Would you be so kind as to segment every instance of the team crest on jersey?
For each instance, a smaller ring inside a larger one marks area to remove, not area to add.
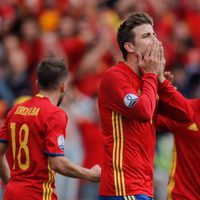
[[[62,136],[61,134],[58,138],[57,142],[60,149],[60,150],[64,151],[65,141],[63,134]]]
[[[138,96],[137,96],[133,94],[127,94],[124,98],[124,102],[126,106],[130,108],[134,106],[138,100]]]

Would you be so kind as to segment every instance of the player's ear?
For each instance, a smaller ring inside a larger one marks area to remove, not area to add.
[[[135,51],[135,47],[133,43],[129,42],[127,42],[124,44],[124,48],[128,51],[127,52],[133,53]]]
[[[60,88],[60,92],[63,93],[65,92],[65,85],[62,81]]]
[[[39,88],[39,84],[37,79],[35,82],[35,85],[38,90]]]

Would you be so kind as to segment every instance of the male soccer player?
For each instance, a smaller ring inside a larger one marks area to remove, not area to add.
[[[192,121],[186,124],[180,123],[168,118],[159,115],[157,123],[158,123],[158,131],[170,131],[174,136],[174,144],[172,162],[171,169],[168,186],[168,200],[178,200],[183,199],[192,200],[196,200],[200,199],[200,98],[188,100],[192,107],[194,111],[194,115]]]
[[[35,199],[50,200],[56,200],[57,198],[54,185],[55,171],[66,176],[90,180],[93,181],[99,181],[100,177],[100,168],[98,165],[93,167],[90,169],[83,168],[74,164],[64,157],[64,146],[65,132],[67,121],[67,117],[64,111],[57,106],[61,103],[63,97],[66,89],[67,69],[65,64],[62,60],[50,58],[42,61],[37,67],[38,83],[40,93],[23,103],[14,106],[8,114],[4,125],[0,131],[0,174],[5,184],[7,183],[4,199],[7,200],[31,200]],[[9,174],[9,170],[5,158],[5,154],[8,149],[9,161],[9,165],[11,169],[11,175]]]
[[[131,15],[122,23],[118,30],[117,39],[124,58],[124,62],[120,62],[115,66],[109,69],[105,74],[100,85],[99,94],[99,108],[104,137],[104,156],[100,186],[100,200],[117,200],[122,199],[129,200],[133,199],[140,200],[153,199],[153,163],[156,138],[155,134],[157,113],[159,113],[185,123],[191,121],[191,107],[183,97],[171,84],[168,80],[165,80],[164,75],[165,60],[162,46],[156,37],[153,27],[153,20],[147,13],[139,12]],[[157,100],[159,95],[159,103]]]

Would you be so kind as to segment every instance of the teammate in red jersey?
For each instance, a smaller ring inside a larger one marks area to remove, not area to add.
[[[67,117],[64,111],[56,105],[60,104],[64,95],[66,87],[67,69],[65,63],[59,59],[44,59],[38,66],[37,72],[38,78],[38,84],[40,91],[40,93],[23,103],[19,104],[12,108],[8,114],[4,125],[0,131],[0,174],[3,180],[7,185],[5,191],[4,199],[7,200],[15,199],[26,200],[40,199],[47,200],[51,199],[56,200],[57,198],[55,191],[54,181],[55,173],[56,172],[66,176],[94,181],[99,181],[100,177],[100,167],[97,165],[89,169],[83,168],[74,164],[64,157],[64,147],[65,131],[67,123]],[[9,165],[11,169],[11,176],[5,158],[5,154],[7,149],[10,160]]]
[[[122,24],[118,30],[118,42],[124,57],[124,62],[120,62],[115,66],[109,69],[105,74],[100,85],[99,94],[99,108],[104,137],[104,156],[100,186],[100,200],[114,200],[123,199],[127,200],[134,199],[153,199],[153,163],[156,138],[155,134],[156,126],[157,113],[170,117],[178,121],[186,123],[191,120],[192,109],[183,96],[173,87],[169,81],[164,79],[164,73],[165,61],[162,44],[159,42],[153,29],[153,21],[150,16],[142,12],[131,14]],[[157,101],[158,95],[160,100]]]
[[[178,200],[183,199],[192,200],[196,200],[200,199],[200,171],[199,173],[200,165],[200,98],[188,100],[190,103],[194,111],[194,116],[191,122],[186,124],[180,123],[168,118],[162,116],[158,116],[158,131],[169,131],[174,134],[174,144],[172,162],[169,182],[168,187],[168,200]]]

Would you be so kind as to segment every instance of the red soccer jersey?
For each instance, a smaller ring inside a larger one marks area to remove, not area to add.
[[[158,86],[156,74],[145,74],[141,80],[133,71],[130,67],[121,62],[117,66],[113,67],[107,71],[101,83],[99,91],[99,102],[98,100],[100,114],[104,137],[104,157],[102,171],[102,176],[100,184],[100,195],[105,196],[123,196],[141,194],[145,194],[151,197],[153,196],[153,163],[156,138],[155,133],[155,122],[157,110],[157,93],[160,97],[159,106],[162,114],[165,108],[169,108],[165,112],[169,115],[174,112],[174,115],[178,114],[178,119],[187,121],[189,116],[188,112],[189,108],[183,97],[182,97],[167,80],[159,86],[159,91],[157,91]]]
[[[194,110],[194,115],[193,119],[190,123],[186,124],[179,123],[173,120],[160,116],[158,118],[158,130],[163,131],[171,131],[174,135],[174,146],[170,178],[168,186],[168,199],[179,200],[181,199],[196,200],[200,199],[200,116],[200,99],[189,100]]]
[[[65,132],[67,121],[67,117],[63,110],[54,105],[46,98],[40,95],[36,95],[35,97],[21,104],[16,105],[8,114],[4,125],[0,131],[0,142],[9,142],[9,150],[8,154],[11,171],[11,177],[5,191],[5,200],[18,199],[22,200],[45,199],[51,199],[56,200],[57,198],[54,189],[55,189],[54,182],[55,172],[51,170],[48,164],[48,155],[53,156],[64,156],[64,144]]]

